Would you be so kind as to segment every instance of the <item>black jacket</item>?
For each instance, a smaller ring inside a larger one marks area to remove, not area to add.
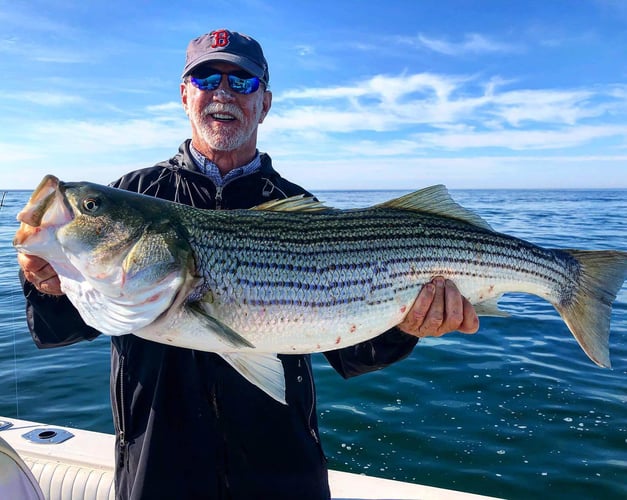
[[[309,355],[280,356],[285,369],[287,406],[278,403],[247,381],[216,354],[173,347],[147,341],[131,335],[112,337],[111,395],[116,436],[116,494],[119,499],[201,498],[258,499],[321,499],[329,497],[326,462],[319,439],[314,383]],[[282,178],[272,167],[269,156],[262,154],[262,167],[258,172],[237,178],[219,189],[197,169],[190,156],[189,140],[182,144],[176,156],[152,167],[127,174],[112,185],[202,208],[248,208],[270,200],[306,193],[304,189]],[[28,325],[38,347],[54,347],[96,337],[100,333],[85,324],[67,298],[42,295],[24,281]],[[371,341],[325,354],[330,363],[342,376],[347,377],[379,369],[408,355],[418,340],[394,329]]]

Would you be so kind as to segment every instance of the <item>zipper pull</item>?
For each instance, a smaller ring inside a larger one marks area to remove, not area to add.
[[[127,459],[127,450],[125,438],[124,431],[119,432],[119,443],[117,461],[117,465],[119,469],[123,468],[127,469],[126,465]]]
[[[222,205],[222,186],[217,186],[216,189],[215,199],[216,203],[216,208],[217,210],[221,209]]]
[[[263,188],[262,189],[262,196],[268,199],[274,190],[275,186],[271,183],[269,179],[265,179],[265,184]]]

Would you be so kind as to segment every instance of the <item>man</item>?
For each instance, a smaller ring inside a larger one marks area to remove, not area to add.
[[[116,494],[119,499],[181,498],[284,499],[321,499],[329,497],[326,462],[319,440],[314,386],[309,355],[280,356],[285,369],[287,406],[278,403],[240,376],[217,355],[153,343],[130,335],[112,338],[111,395],[116,435]],[[273,169],[269,155],[257,152],[257,128],[271,108],[268,67],[260,45],[247,35],[219,29],[190,42],[180,88],[182,104],[190,120],[192,136],[172,159],[121,177],[113,186],[207,209],[249,208],[266,201],[306,193],[304,189],[286,180]],[[472,333],[479,327],[474,310],[450,282],[438,278],[424,287],[403,324],[368,342],[325,354],[331,365],[345,378],[381,368],[408,356],[421,336],[438,335],[455,330]],[[85,325],[60,289],[58,277],[48,263],[38,258],[20,255],[29,328],[38,347],[54,347],[96,337],[99,332]]]

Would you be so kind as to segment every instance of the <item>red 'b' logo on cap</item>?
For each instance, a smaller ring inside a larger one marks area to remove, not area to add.
[[[218,30],[211,33],[212,41],[211,48],[223,48],[229,45],[229,39],[230,33],[226,30]]]

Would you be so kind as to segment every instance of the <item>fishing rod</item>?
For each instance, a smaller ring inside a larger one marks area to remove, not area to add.
[[[17,332],[15,311],[18,306],[15,302],[13,293],[9,293],[10,299],[11,323],[10,321],[13,339],[13,367],[15,382],[15,405],[16,417],[20,418],[19,395],[19,384],[18,367],[17,344]],[[6,207],[5,202],[8,191],[3,191],[0,200],[0,212]],[[0,428],[6,422],[0,421]]]

